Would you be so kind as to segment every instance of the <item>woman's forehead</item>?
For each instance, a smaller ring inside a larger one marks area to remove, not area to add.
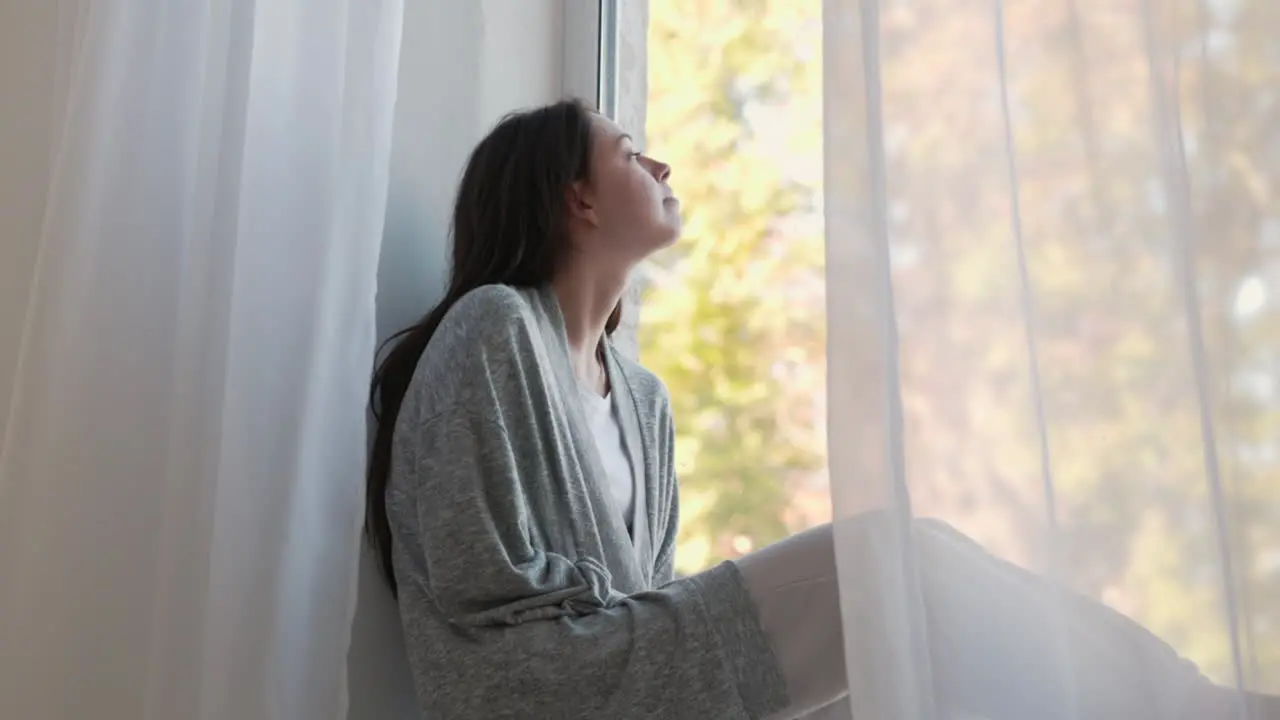
[[[593,115],[593,124],[599,136],[605,138],[617,138],[627,133],[615,122],[611,119],[603,115],[597,113]]]

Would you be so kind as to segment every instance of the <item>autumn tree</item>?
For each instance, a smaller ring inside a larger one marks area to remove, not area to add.
[[[672,184],[683,201],[685,233],[679,244],[648,268],[640,337],[642,360],[665,380],[671,391],[678,432],[677,463],[682,489],[682,570],[693,570],[787,535],[796,523],[788,515],[796,487],[811,483],[822,467],[821,394],[822,323],[821,226],[809,223],[820,187],[788,165],[788,149],[814,142],[818,132],[819,57],[812,43],[820,3],[777,0],[748,2],[654,0],[650,5],[648,150],[674,167]],[[769,127],[771,109],[807,100],[798,126]]]

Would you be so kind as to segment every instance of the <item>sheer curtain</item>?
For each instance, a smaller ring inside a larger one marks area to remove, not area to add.
[[[993,554],[1052,583],[1032,627],[1001,610],[988,612],[973,648],[1004,632],[1043,637],[1036,667],[1002,667],[999,651],[970,653],[962,661],[991,667],[1015,694],[1020,683],[1057,687],[1065,699],[1089,690],[1068,657],[1093,647],[1075,624],[1082,596],[1139,622],[1223,687],[1280,693],[1280,260],[1280,5],[1266,0],[825,0],[825,209],[828,237],[830,463],[854,716],[874,718],[947,718],[954,709],[942,688],[962,670],[941,646],[948,612],[966,603],[1002,608],[1006,597],[958,564],[945,567],[960,579],[946,586],[918,531],[919,518],[940,518]],[[1167,697],[1134,717],[1175,717],[1177,698]],[[1092,717],[1067,703],[1061,717]],[[851,518],[878,517],[875,532]]]
[[[0,716],[18,718],[344,718],[345,658],[354,599],[362,491],[367,377],[373,352],[375,278],[384,211],[401,16],[400,0],[219,0],[184,4],[157,0],[62,1],[59,46],[61,89],[45,220],[39,237],[5,240],[38,243],[38,260],[22,336],[15,385],[0,449]]]

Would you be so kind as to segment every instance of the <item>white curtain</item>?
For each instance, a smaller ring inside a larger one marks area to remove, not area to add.
[[[62,83],[45,220],[39,237],[4,240],[39,243],[34,279],[0,451],[0,716],[46,720],[94,718],[345,718],[345,668],[362,514],[366,392],[374,340],[374,291],[383,217],[402,9],[400,0],[205,0],[62,0],[58,54]]]
[[[1267,0],[825,0],[825,212],[828,248],[830,462],[853,710],[859,718],[946,718],[957,709],[944,685],[989,666],[1011,696],[1032,685],[1069,699],[1090,692],[1091,669],[1065,660],[1107,647],[1109,624],[1080,622],[1080,597],[1132,618],[1225,688],[1280,694],[1280,272],[1280,4]],[[939,518],[982,545],[993,559],[938,565],[935,534],[920,535],[920,518]],[[1050,583],[1028,619],[1005,600],[1020,593],[973,569],[993,568],[1000,557]],[[947,649],[948,618],[982,619],[963,658]],[[1176,717],[1176,691],[1133,717]],[[1001,633],[1045,640],[1018,659]],[[1088,700],[1055,708],[1061,717],[1087,717]],[[849,519],[878,512],[879,530]]]

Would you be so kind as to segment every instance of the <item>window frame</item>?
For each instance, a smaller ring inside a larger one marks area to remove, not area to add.
[[[616,119],[618,104],[619,0],[563,0],[563,94],[595,105],[605,116]]]

